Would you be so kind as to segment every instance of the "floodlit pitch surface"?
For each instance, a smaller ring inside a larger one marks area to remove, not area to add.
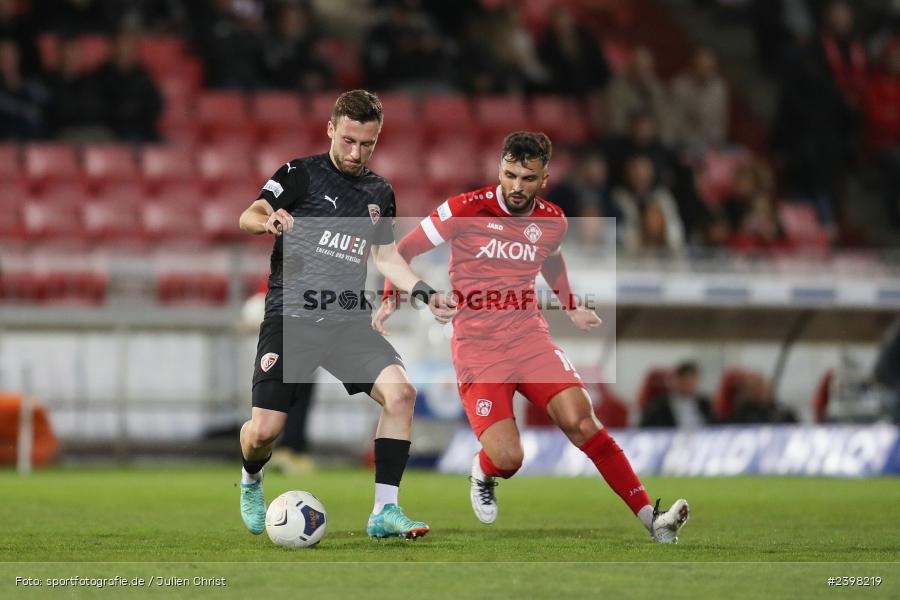
[[[500,517],[492,527],[479,524],[470,510],[467,477],[408,471],[400,499],[409,516],[427,521],[433,529],[424,540],[370,540],[364,530],[371,504],[372,473],[364,470],[328,470],[297,479],[270,473],[265,481],[268,500],[289,489],[305,489],[322,498],[328,513],[328,534],[319,547],[308,551],[276,548],[265,535],[253,536],[244,530],[238,511],[237,467],[49,470],[22,479],[10,471],[0,472],[0,597],[218,597],[391,598],[697,598],[900,597],[900,482],[895,478],[859,480],[780,478],[646,478],[652,497],[662,496],[665,506],[681,496],[688,498],[694,511],[677,547],[654,545],[624,504],[597,478],[518,477],[499,485]],[[111,578],[144,579],[144,587],[50,587],[48,578]],[[828,577],[881,577],[880,586],[829,586]],[[42,579],[41,587],[16,585],[16,577]],[[225,579],[227,586],[203,585],[193,578]]]

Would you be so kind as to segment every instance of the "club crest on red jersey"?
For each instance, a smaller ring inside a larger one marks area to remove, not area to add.
[[[487,399],[478,399],[476,406],[476,412],[477,416],[485,417],[489,415],[491,411],[492,407],[492,401]]]
[[[373,224],[377,224],[380,219],[381,214],[380,207],[375,204],[368,204],[368,209],[370,218]]]
[[[262,356],[260,362],[260,367],[263,372],[267,372],[274,366],[278,359],[279,355],[275,353],[270,352]]]
[[[532,243],[536,243],[542,235],[541,229],[535,224],[531,223],[523,232],[526,238]]]

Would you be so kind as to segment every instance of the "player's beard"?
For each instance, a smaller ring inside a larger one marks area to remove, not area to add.
[[[332,150],[331,155],[332,162],[335,164],[339,171],[347,175],[354,176],[359,176],[365,164],[361,161],[358,163],[352,163],[347,161],[346,157],[339,155],[336,151]]]
[[[507,207],[512,214],[525,214],[530,213],[534,206],[535,200],[537,194],[536,192],[529,196],[522,194],[521,198],[516,197],[513,193],[506,196],[506,201]],[[512,200],[516,202],[516,205],[511,204]]]

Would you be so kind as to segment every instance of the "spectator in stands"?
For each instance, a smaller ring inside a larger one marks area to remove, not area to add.
[[[551,82],[549,86],[551,91],[564,94],[581,95],[606,88],[610,75],[610,70],[604,54],[597,38],[587,27],[576,22],[571,10],[565,6],[557,6],[551,17],[550,25],[539,44],[538,51],[539,56],[544,65],[548,69]]]
[[[262,54],[264,27],[261,8],[252,2],[235,2],[231,0],[208,0],[207,14],[201,22],[199,36],[200,51],[204,61],[207,82],[211,87],[223,89],[257,89],[265,83]]]
[[[586,217],[575,221],[569,221],[582,243],[595,243],[600,241],[602,234],[602,223],[598,222],[597,217],[617,217],[621,216],[612,200],[608,177],[608,167],[604,156],[598,149],[586,149],[578,153],[575,166],[564,179],[548,191],[547,198],[561,207],[568,217]]]
[[[493,45],[492,53],[497,59],[501,68],[509,73],[512,79],[512,88],[507,91],[533,93],[546,92],[551,80],[551,75],[539,59],[535,42],[530,31],[522,22],[520,9],[514,2],[496,9],[489,20],[491,24],[490,39]]]
[[[307,6],[293,2],[283,4],[277,14],[274,32],[267,37],[264,44],[264,58],[270,85],[276,88],[292,90],[316,91],[333,87],[332,70],[326,60],[320,55],[317,45],[320,40],[312,14]]]
[[[47,133],[46,110],[49,99],[46,89],[37,80],[24,76],[20,68],[20,59],[19,48],[14,40],[0,38],[0,140],[14,140],[23,141],[41,138]]]
[[[632,50],[625,70],[613,79],[608,88],[608,126],[612,134],[621,135],[627,133],[632,115],[643,113],[651,115],[657,125],[661,138],[665,141],[670,139],[670,106],[665,88],[656,75],[654,58],[650,50],[641,45]]]
[[[97,78],[94,73],[83,73],[80,47],[78,39],[62,39],[60,46],[60,69],[48,78],[51,95],[50,123],[58,138],[75,142],[100,141],[108,141],[115,138],[113,131],[105,124],[109,108],[99,91]]]
[[[131,142],[150,142],[158,140],[157,121],[162,109],[162,98],[153,80],[138,60],[138,43],[141,35],[133,31],[123,31],[118,34],[114,42],[112,55],[109,61],[98,70],[97,77],[97,84],[108,108],[106,115],[107,123],[120,139]]]
[[[49,25],[50,29],[68,37],[72,37],[85,34],[106,33],[112,30],[116,24],[111,19],[114,15],[117,2],[104,2],[100,0],[34,0],[35,6],[35,14],[46,16],[45,24]]]
[[[653,162],[648,156],[634,155],[626,164],[625,182],[623,186],[616,188],[613,193],[613,201],[623,218],[618,221],[618,237],[623,248],[630,253],[638,253],[645,250],[675,252],[683,249],[685,236],[676,201],[669,190],[656,183]]]
[[[676,368],[669,389],[649,400],[641,415],[640,427],[663,427],[696,428],[713,422],[710,399],[699,392],[699,367],[695,362],[687,361],[679,364]]]
[[[384,18],[369,31],[364,46],[363,63],[367,86],[373,89],[442,89],[450,78],[449,67],[444,41],[426,13],[404,0],[391,0]]]
[[[727,84],[718,72],[718,58],[709,48],[700,48],[694,54],[691,67],[687,72],[677,77],[673,83],[671,93],[673,108],[673,139],[676,144],[693,151],[702,151],[710,147],[717,147],[726,143],[728,131],[729,99]]]
[[[791,411],[778,406],[774,398],[771,386],[762,374],[749,371],[743,379],[737,392],[732,419],[734,423],[754,424],[773,423],[796,423],[796,418]]]
[[[730,192],[721,203],[721,215],[728,229],[729,235],[736,234],[741,230],[745,217],[752,209],[756,198],[761,195],[769,195],[772,190],[771,172],[761,163],[754,161],[738,168],[734,176]]]
[[[41,61],[36,41],[37,37],[37,24],[34,16],[34,12],[30,7],[24,9],[14,0],[0,0],[0,39],[9,39],[14,41],[18,48],[21,73],[27,78],[38,74],[41,70]]]
[[[809,3],[804,0],[756,0],[750,3],[750,9],[753,22],[757,51],[762,68],[771,76],[779,76],[786,59],[809,40],[813,32],[814,20]]]
[[[839,216],[848,165],[854,156],[859,117],[858,108],[862,87],[865,83],[865,57],[862,47],[852,33],[852,9],[847,3],[839,1],[830,3],[820,35],[810,47],[801,52],[785,67],[773,132],[773,145],[783,162],[788,191],[792,196],[814,203],[819,219],[823,224],[831,225]]]
[[[668,186],[674,185],[677,168],[677,158],[671,148],[664,143],[659,134],[659,123],[654,115],[648,111],[639,110],[631,115],[628,122],[628,130],[625,135],[615,137],[606,144],[608,152],[610,167],[610,179],[614,186],[619,184],[625,179],[625,163],[636,154],[641,154],[653,161],[653,169],[659,181]]]
[[[878,174],[880,191],[890,220],[894,227],[900,227],[900,35],[889,41],[883,49],[878,71],[870,79],[868,83],[865,106],[865,112],[867,124],[867,148],[874,157],[873,163]]]
[[[469,20],[460,43],[460,51],[458,62],[461,66],[457,71],[460,89],[472,94],[496,94],[508,92],[515,87],[516,79],[501,63],[500,58],[495,54],[491,28],[489,20],[484,18],[473,18]]]

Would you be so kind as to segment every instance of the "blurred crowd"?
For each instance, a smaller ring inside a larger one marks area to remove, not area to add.
[[[665,81],[658,72],[653,51],[636,44],[622,57],[611,57],[602,37],[579,18],[578,2],[548,3],[537,22],[521,3],[501,0],[280,1],[244,0],[0,0],[0,139],[25,141],[51,138],[77,142],[115,140],[138,143],[164,141],[157,125],[166,106],[158,82],[139,58],[139,41],[147,34],[174,34],[186,40],[201,64],[205,88],[250,91],[275,89],[312,93],[361,84],[374,90],[421,94],[446,93],[567,96],[578,101],[591,133],[570,149],[558,143],[560,153],[572,156],[573,167],[547,192],[569,215],[618,217],[617,239],[624,251],[637,254],[682,253],[697,248],[726,246],[745,252],[776,252],[866,241],[847,236],[843,218],[848,174],[866,174],[884,205],[885,218],[900,228],[900,41],[896,18],[861,27],[852,4],[844,1],[762,0],[726,3],[741,8],[758,33],[760,62],[780,87],[777,115],[770,129],[770,155],[757,156],[734,142],[731,134],[732,94],[713,51],[704,47],[683,58],[683,70]],[[104,62],[86,69],[79,39],[86,34],[108,36],[113,49]],[[42,40],[54,33],[58,64],[48,67]],[[588,242],[602,234],[587,225],[578,233]]]

